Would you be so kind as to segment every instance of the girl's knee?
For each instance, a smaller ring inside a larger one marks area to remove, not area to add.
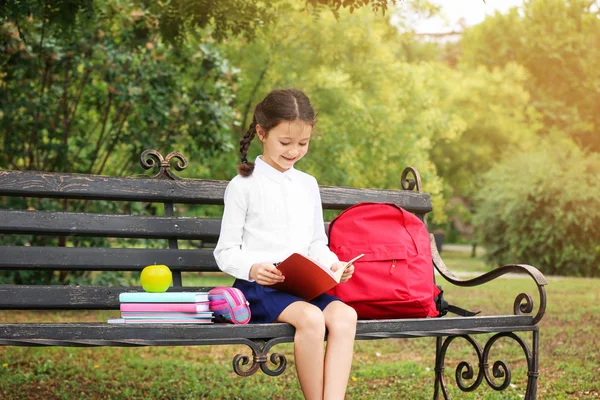
[[[333,311],[330,315],[332,316],[326,320],[326,324],[328,329],[332,332],[338,331],[345,332],[357,329],[356,328],[357,320],[357,314],[355,310],[351,307],[343,303],[338,303]]]
[[[324,337],[325,329],[325,318],[323,312],[317,307],[313,305],[306,303],[306,305],[302,311],[296,327],[297,330],[306,331],[310,332],[314,334],[322,334]]]
[[[342,306],[339,312],[339,319],[354,328],[356,327],[357,319],[357,312],[351,307],[345,304],[343,308]]]

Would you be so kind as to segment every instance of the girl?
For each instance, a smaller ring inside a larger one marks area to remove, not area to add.
[[[253,121],[240,143],[241,163],[238,167],[238,175],[230,181],[225,194],[225,206],[220,236],[214,254],[218,265],[221,270],[237,278],[233,285],[242,291],[249,302],[254,323],[285,322],[295,326],[294,349],[296,368],[303,393],[306,399],[344,399],[351,366],[357,317],[355,311],[335,297],[324,294],[309,302],[289,294],[275,290],[269,286],[285,279],[274,265],[296,251],[315,259],[335,271],[344,264],[327,247],[319,188],[315,178],[294,168],[294,164],[306,154],[316,120],[314,111],[308,98],[301,90],[274,90],[256,106]],[[248,148],[255,134],[262,143],[263,151],[254,164],[246,159]],[[352,275],[355,267],[349,267],[340,280],[345,283]],[[326,327],[328,332],[326,355],[323,344]]]

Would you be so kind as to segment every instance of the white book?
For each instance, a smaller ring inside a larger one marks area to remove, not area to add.
[[[110,324],[208,324],[212,323],[212,319],[127,319],[120,318],[116,319],[109,319],[107,322]]]

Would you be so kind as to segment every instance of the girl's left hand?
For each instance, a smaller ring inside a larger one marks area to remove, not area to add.
[[[340,282],[345,282],[349,280],[352,276],[354,272],[354,265],[351,265],[344,271],[341,277]],[[334,272],[345,265],[347,263],[343,262],[337,262],[332,265],[331,270]]]

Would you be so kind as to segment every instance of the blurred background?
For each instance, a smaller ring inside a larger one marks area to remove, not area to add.
[[[0,11],[0,169],[59,171],[122,176],[143,176],[138,160],[143,149],[154,148],[164,154],[178,150],[191,161],[181,177],[231,180],[239,158],[238,141],[252,119],[253,107],[273,88],[296,87],[306,91],[318,111],[317,133],[308,155],[296,167],[316,176],[320,184],[400,189],[400,173],[407,165],[417,168],[435,207],[428,226],[446,244],[462,244],[475,256],[479,247],[489,267],[515,261],[532,264],[548,275],[600,276],[600,35],[599,2],[590,0],[432,1],[339,0],[205,1],[150,2],[131,0],[38,0],[1,2]],[[63,207],[48,200],[30,200],[29,208]],[[184,209],[184,215],[209,215],[220,210]],[[261,148],[254,143],[250,155],[257,156]],[[137,213],[129,204],[122,212]]]
[[[582,0],[9,0],[0,2],[0,168],[138,177],[153,175],[138,165],[144,149],[183,153],[191,163],[179,177],[228,180],[236,174],[239,140],[252,119],[253,108],[271,89],[293,87],[306,91],[318,112],[317,134],[307,155],[296,167],[316,176],[320,184],[400,189],[400,175],[407,165],[419,170],[425,190],[432,195],[434,210],[427,222],[442,246],[445,263],[461,277],[476,276],[499,265],[518,262],[534,265],[548,277],[548,306],[541,324],[539,399],[597,399],[600,394],[600,328],[600,34],[600,1]],[[288,371],[276,380],[261,373],[248,378],[233,376],[230,359],[249,350],[242,345],[214,347],[78,348],[0,347],[0,397],[14,399],[198,399],[302,399],[290,356]],[[435,354],[430,338],[357,342],[347,398],[432,398]],[[516,293],[536,293],[530,280],[511,274],[480,288],[457,289],[438,276],[449,302],[490,315],[511,314]],[[163,205],[150,203],[0,198],[0,208],[82,211],[115,214],[164,215]],[[0,273],[0,283],[139,285],[138,272],[8,271]],[[0,245],[127,247],[168,247],[167,240],[0,235]],[[451,383],[450,396],[463,399],[522,399],[527,379],[527,364],[517,343],[497,345],[497,358],[514,365],[512,382],[502,394],[488,388],[465,394]],[[116,311],[0,311],[0,322],[103,321],[117,316]],[[230,285],[233,279],[224,274],[186,273],[185,286]],[[177,205],[176,215],[220,217],[223,208]],[[468,352],[460,346],[449,352],[447,367],[463,362]],[[281,344],[276,351],[291,355],[294,344]],[[195,248],[204,244],[179,240],[180,248]],[[250,157],[260,154],[260,146],[253,142]],[[445,369],[448,380],[454,367]]]

